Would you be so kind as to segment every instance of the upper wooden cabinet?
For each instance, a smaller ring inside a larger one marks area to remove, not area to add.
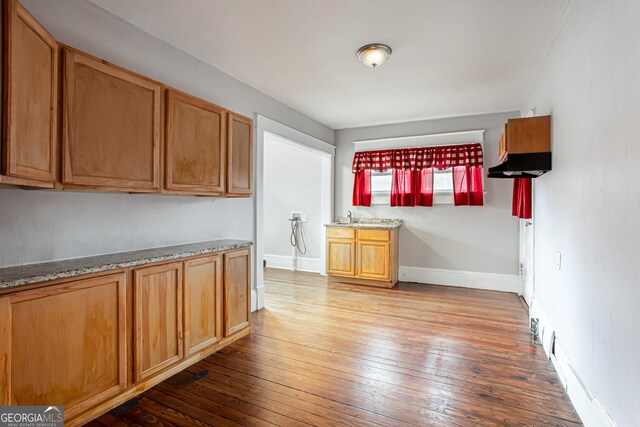
[[[232,196],[249,196],[252,194],[253,182],[253,121],[249,118],[232,113],[228,113],[228,135],[227,158],[227,195]]]
[[[250,322],[251,307],[250,278],[251,270],[250,253],[250,249],[243,249],[224,254],[224,333],[225,337],[233,334],[249,326]]]
[[[64,54],[64,68],[63,151],[63,183],[130,191],[135,190],[150,191],[159,190],[160,184],[161,85],[155,82],[105,62],[65,47]]]
[[[0,378],[0,405],[64,405],[66,418],[70,418],[87,409],[120,393],[127,386],[126,331],[126,298],[124,273],[117,273],[86,279],[0,297],[0,358],[3,368]]]
[[[221,194],[225,193],[226,111],[218,106],[211,104],[192,96],[173,90],[167,90],[167,96],[165,170],[166,189],[172,191],[179,192],[209,194]]]
[[[55,165],[57,141],[57,96],[59,87],[58,72],[59,53],[57,42],[33,17],[24,7],[14,0],[4,0],[3,5],[3,22],[4,28],[3,101],[4,105],[3,118],[4,131],[2,161],[2,174],[18,179],[13,183],[45,187],[52,187],[55,180]]]
[[[499,161],[503,162],[509,154],[520,154],[545,153],[551,151],[551,125],[550,116],[542,116],[538,117],[534,117],[514,119],[509,119],[505,125],[499,144]]]
[[[0,152],[0,184],[102,191],[151,192],[239,197],[251,197],[253,188],[253,120],[176,90],[168,89],[165,103],[162,84],[69,47],[60,48],[56,40],[15,0],[4,0],[2,8],[2,67],[2,146]]]

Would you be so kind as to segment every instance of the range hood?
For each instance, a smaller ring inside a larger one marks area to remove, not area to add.
[[[551,170],[550,116],[541,116],[515,119],[509,119],[505,125],[499,143],[499,165],[489,168],[488,178],[536,178]]]
[[[551,152],[543,152],[539,153],[529,153],[507,154],[504,161],[500,164],[494,167],[489,168],[489,172],[487,176],[490,178],[514,178],[518,177],[525,178],[536,178],[551,170]]]

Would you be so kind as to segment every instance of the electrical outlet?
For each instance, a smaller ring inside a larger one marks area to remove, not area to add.
[[[519,276],[522,278],[524,278],[525,275],[525,271],[523,263],[520,263],[519,266]]]
[[[302,213],[300,212],[292,211],[290,217],[291,220],[302,220]]]
[[[556,261],[555,263],[558,271],[561,271],[562,263],[562,255],[560,251],[557,251],[556,256]]]
[[[301,222],[303,223],[307,223],[308,221],[308,215],[306,214],[302,214],[301,217]]]

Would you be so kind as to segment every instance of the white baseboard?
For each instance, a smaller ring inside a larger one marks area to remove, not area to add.
[[[550,358],[569,397],[583,423],[587,427],[616,427],[618,426],[598,398],[594,396],[577,374],[565,352],[563,350],[561,341],[557,337],[555,340],[555,346],[553,346],[553,338],[555,335],[555,329],[549,322],[547,317],[534,300],[530,310],[530,317],[539,319],[539,329],[545,353]],[[555,349],[555,354],[550,353]]]
[[[321,258],[316,258],[298,257],[296,270],[301,271],[319,273],[323,272]],[[265,254],[264,257],[269,268],[274,268],[292,270],[292,256],[273,255]]]
[[[260,286],[256,290],[252,289],[251,292],[251,312],[264,308],[264,286]]]
[[[453,286],[477,289],[492,290],[522,294],[522,283],[521,278],[517,275],[453,270],[400,266],[399,269],[399,281],[428,284]]]

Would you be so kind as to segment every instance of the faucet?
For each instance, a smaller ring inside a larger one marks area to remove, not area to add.
[[[348,212],[347,216],[348,222],[349,223],[351,224],[352,222],[352,213],[349,209],[347,212]]]

